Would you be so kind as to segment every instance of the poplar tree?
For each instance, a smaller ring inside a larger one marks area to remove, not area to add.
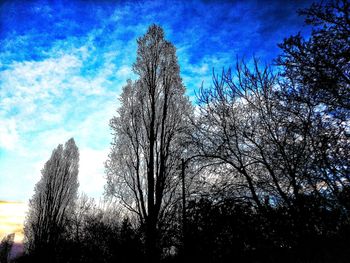
[[[174,45],[164,39],[164,33],[162,28],[156,25],[151,25],[146,34],[137,40],[138,46],[136,61],[133,66],[133,71],[140,78],[133,82],[129,80],[120,97],[121,105],[118,111],[118,115],[111,120],[110,124],[114,134],[111,152],[106,163],[107,179],[107,194],[117,197],[125,207],[137,214],[141,227],[145,228],[146,244],[146,252],[148,260],[154,262],[158,260],[160,254],[157,242],[159,235],[159,227],[162,220],[171,209],[177,200],[175,197],[178,192],[180,184],[181,156],[184,150],[182,143],[188,127],[188,117],[192,109],[189,101],[185,94],[185,88],[180,77],[180,73]]]
[[[33,196],[29,203],[29,212],[26,219],[25,226],[25,238],[27,253],[39,255],[42,257],[49,256],[54,256],[59,243],[68,229],[70,216],[74,210],[74,205],[77,197],[78,181],[78,168],[79,156],[78,149],[72,137],[64,146],[60,144],[56,149],[54,149],[50,158],[46,163],[41,172],[43,175],[35,187]]]

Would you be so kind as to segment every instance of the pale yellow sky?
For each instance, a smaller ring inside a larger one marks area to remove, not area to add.
[[[13,233],[15,233],[15,243],[19,243],[23,242],[23,227],[27,205],[23,203],[19,202],[0,201],[0,240],[6,235]]]

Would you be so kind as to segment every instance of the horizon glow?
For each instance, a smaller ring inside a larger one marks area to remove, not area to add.
[[[17,243],[22,243],[24,238],[23,227],[24,222],[25,218],[25,213],[27,209],[27,205],[23,203],[19,202],[12,202],[0,201],[0,239],[2,240],[7,234],[15,233],[15,237],[14,242]]]

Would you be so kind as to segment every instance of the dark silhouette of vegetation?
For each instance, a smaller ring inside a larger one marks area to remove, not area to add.
[[[84,194],[76,199],[78,154],[74,141],[69,141],[64,149],[60,145],[45,166],[31,202],[25,233],[27,242],[26,253],[18,262],[132,262],[297,262],[348,262],[350,257],[350,155],[349,121],[350,69],[350,4],[346,1],[333,1],[314,5],[300,12],[314,29],[306,40],[300,34],[286,39],[280,45],[282,53],[275,61],[278,67],[261,67],[257,59],[250,65],[238,60],[235,68],[213,75],[213,87],[201,87],[198,93],[195,113],[184,93],[174,46],[164,39],[164,31],[158,26],[152,25],[144,36],[138,39],[137,59],[133,68],[139,78],[136,82],[129,81],[123,89],[118,116],[110,120],[114,136],[111,152],[106,163],[107,182],[106,196],[111,197],[98,205]],[[1,263],[9,252],[1,249]]]
[[[11,251],[14,241],[15,234],[13,233],[8,235],[3,238],[0,244],[0,263],[5,263],[10,262]]]

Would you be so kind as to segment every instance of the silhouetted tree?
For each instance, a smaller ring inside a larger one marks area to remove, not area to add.
[[[349,4],[346,0],[315,4],[300,13],[307,16],[306,22],[314,26],[311,37],[305,41],[300,35],[287,39],[281,46],[284,52],[277,61],[284,67],[279,74],[273,75],[268,67],[260,69],[256,61],[252,66],[239,62],[234,70],[223,71],[221,76],[213,76],[213,87],[201,90],[199,94],[199,113],[194,124],[193,140],[197,148],[198,154],[205,158],[207,167],[203,175],[213,188],[209,201],[219,203],[227,198],[247,204],[246,211],[251,211],[259,220],[252,222],[262,231],[253,235],[262,237],[256,242],[242,239],[236,244],[243,242],[256,251],[250,255],[266,258],[259,248],[266,246],[264,250],[276,252],[276,256],[268,262],[286,260],[282,258],[278,259],[277,252],[283,250],[291,256],[289,260],[306,260],[318,262],[324,258],[336,258],[343,262],[348,252],[341,243],[347,240],[339,229],[347,233],[349,228],[349,204],[346,199],[348,195],[350,147],[349,140],[349,31]],[[342,248],[337,256],[334,244]],[[204,241],[206,236],[213,235],[209,232],[198,239]],[[209,208],[201,203],[199,210]],[[210,261],[211,255],[206,255],[204,260]],[[214,223],[208,229],[216,228]],[[205,249],[197,255],[204,255]],[[219,239],[214,235],[210,240]],[[213,222],[208,218],[203,222]],[[323,247],[322,253],[316,252]],[[205,229],[202,225],[198,231]]]
[[[42,177],[35,187],[35,192],[29,204],[29,212],[26,219],[25,226],[25,242],[27,253],[39,256],[41,260],[54,260],[60,247],[60,242],[64,237],[68,230],[70,225],[70,217],[73,212],[77,195],[78,183],[78,169],[79,155],[77,146],[76,146],[73,138],[66,142],[65,146],[59,145],[52,153],[51,157],[46,163],[42,171]]]
[[[195,131],[193,135],[193,141],[197,146],[198,154],[206,158],[209,164],[214,165],[216,174],[220,176],[225,187],[233,190],[232,195],[243,196],[251,199],[259,209],[263,209],[263,200],[265,195],[270,193],[270,185],[281,201],[289,203],[289,197],[287,192],[297,192],[297,183],[291,184],[295,176],[296,165],[288,170],[292,162],[299,162],[300,158],[291,161],[292,155],[286,151],[290,151],[301,156],[304,154],[297,145],[296,140],[288,129],[283,129],[286,124],[285,114],[278,109],[279,103],[275,95],[276,78],[268,68],[260,69],[256,60],[251,70],[242,62],[237,64],[234,72],[228,71],[213,77],[213,87],[206,89],[202,87],[198,96],[200,113],[195,124]],[[210,175],[214,173],[209,171]]]
[[[349,17],[350,9],[350,3],[346,0],[334,0],[330,1],[322,2],[312,4],[311,7],[300,11],[300,14],[306,17],[305,23],[312,26],[311,36],[306,39],[299,34],[285,39],[283,43],[279,45],[284,53],[277,58],[277,64],[283,67],[283,73],[293,85],[290,85],[289,94],[302,103],[306,103],[313,106],[320,106],[319,110],[325,111],[342,120],[346,120],[350,117],[349,113],[350,109],[349,95],[350,91],[350,77],[349,72],[350,62],[350,21]]]
[[[84,229],[86,221],[86,218],[91,212],[95,207],[94,199],[90,198],[85,194],[83,193],[78,198],[76,203],[74,212],[71,218],[72,228],[72,236],[73,240],[77,243],[80,243],[80,240],[84,238]]]
[[[223,72],[220,77],[214,75],[214,86],[209,89],[202,89],[199,94],[200,110],[193,135],[193,140],[197,147],[198,154],[204,157],[208,166],[204,174],[208,182],[214,182],[210,201],[221,202],[227,198],[248,204],[244,213],[254,213],[258,220],[251,223],[264,231],[260,232],[256,229],[241,225],[248,233],[251,229],[254,233],[249,240],[241,239],[236,240],[236,249],[245,251],[242,243],[249,244],[250,250],[246,251],[251,257],[264,257],[263,249],[278,252],[283,248],[289,253],[296,253],[292,258],[315,260],[317,247],[332,247],[330,241],[336,232],[336,239],[340,238],[340,233],[332,222],[347,228],[349,213],[341,193],[346,195],[348,184],[348,152],[349,142],[343,129],[335,124],[326,126],[323,120],[327,115],[318,113],[316,109],[287,96],[284,89],[286,84],[280,85],[267,68],[260,70],[256,62],[252,71],[243,63],[239,63],[233,75],[231,71]],[[208,226],[208,233],[203,225],[199,227],[200,241],[205,242],[205,237],[210,236],[208,243],[202,243],[199,247],[198,255],[204,255],[205,262],[221,262],[219,254],[205,254],[207,247],[218,245],[209,241],[220,239],[209,230],[217,228],[215,224]],[[199,212],[205,215],[212,212],[200,210],[208,207],[200,205]],[[213,221],[207,217],[203,222],[216,222],[212,213]],[[235,235],[237,229],[231,229],[231,235]],[[325,248],[334,258],[334,252]],[[252,236],[261,237],[255,241]],[[195,237],[195,232],[187,236]],[[202,222],[200,218],[193,221]],[[277,256],[272,260],[279,261]],[[190,229],[196,229],[194,224]],[[327,241],[321,242],[322,237]],[[342,257],[347,253],[343,252]]]
[[[297,107],[306,109],[311,113],[308,118],[310,123],[308,128],[309,138],[308,142],[313,152],[308,158],[310,174],[309,181],[315,191],[329,194],[338,202],[343,202],[338,194],[350,183],[350,168],[348,164],[350,157],[349,128],[350,108],[349,98],[350,92],[350,22],[349,18],[350,6],[349,2],[340,0],[313,4],[310,8],[300,11],[300,14],[306,16],[306,24],[313,26],[311,36],[307,39],[303,38],[300,34],[287,38],[280,46],[283,52],[276,61],[283,69],[281,84],[282,88],[281,94],[286,102],[286,109],[297,118],[305,118],[302,112],[298,112]]]
[[[156,25],[151,25],[144,36],[138,39],[137,61],[133,66],[134,71],[140,78],[135,82],[128,81],[121,95],[121,106],[118,111],[119,115],[111,120],[111,126],[115,135],[111,152],[106,163],[107,179],[107,194],[118,198],[129,210],[134,212],[138,215],[140,223],[145,229],[146,239],[146,249],[148,260],[154,262],[158,260],[160,252],[157,244],[159,223],[173,206],[175,200],[174,196],[179,188],[181,163],[181,156],[184,149],[181,143],[187,127],[187,117],[192,110],[188,99],[184,94],[185,90],[180,77],[175,48],[172,44],[164,39],[163,29]]]
[[[143,259],[144,256],[139,229],[132,226],[128,218],[123,219],[119,211],[119,207],[112,203],[106,202],[102,202],[97,205],[90,199],[83,195],[78,202],[80,208],[77,207],[78,215],[76,216],[79,230],[77,239],[76,227],[74,224],[73,229],[71,242],[68,242],[65,250],[67,255],[62,262],[92,262],[96,263],[103,262],[137,262]]]
[[[0,263],[5,263],[9,262],[10,258],[10,255],[11,251],[14,241],[15,234],[13,233],[8,235],[3,238],[0,244]]]

